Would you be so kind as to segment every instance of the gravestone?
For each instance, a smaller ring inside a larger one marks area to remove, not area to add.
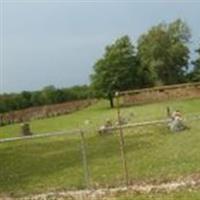
[[[27,136],[32,135],[32,132],[30,131],[30,127],[28,123],[23,123],[21,126],[21,133],[23,136]]]

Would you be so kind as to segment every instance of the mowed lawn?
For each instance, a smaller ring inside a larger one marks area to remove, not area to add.
[[[6,195],[17,196],[50,191],[85,188],[82,164],[80,140],[80,136],[77,134],[55,137],[5,143],[0,143],[0,195]],[[143,127],[132,129],[125,131],[125,136],[126,154],[128,165],[130,180],[132,182],[173,180],[181,176],[186,176],[195,173],[200,173],[200,121],[187,122],[190,129],[183,132],[175,134],[170,132],[165,125]],[[117,186],[123,183],[123,177],[119,146],[119,137],[118,132],[105,136],[99,136],[96,131],[86,132],[87,150],[89,168],[91,181],[91,185],[94,187]],[[99,127],[107,118],[116,121],[116,110],[107,108],[107,102],[101,101],[96,104],[84,110],[68,115],[41,120],[31,121],[31,127],[34,134],[39,133],[51,132],[63,130],[71,130],[79,128],[88,128],[93,129]],[[178,109],[182,111],[185,115],[190,114],[200,113],[200,99],[190,99],[192,100],[174,101],[122,108],[122,115],[130,119],[131,122],[143,121],[164,118],[166,115],[166,107],[170,106],[173,110]],[[12,137],[20,135],[20,124],[0,127],[0,138]],[[90,124],[85,124],[86,119],[90,121]]]

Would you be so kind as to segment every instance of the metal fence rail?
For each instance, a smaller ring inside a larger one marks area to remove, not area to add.
[[[71,131],[62,131],[50,133],[37,134],[33,135],[26,136],[22,136],[10,138],[6,138],[0,139],[0,143],[11,142],[22,140],[27,140],[41,138],[48,137],[59,136],[69,134],[76,134],[80,133],[80,130],[73,130]]]

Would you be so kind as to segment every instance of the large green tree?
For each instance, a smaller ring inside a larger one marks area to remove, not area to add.
[[[193,62],[194,68],[191,74],[191,80],[194,81],[200,81],[200,48],[197,50],[196,51],[198,54],[198,58]]]
[[[102,58],[97,61],[93,68],[95,72],[91,76],[91,84],[94,89],[98,95],[108,98],[110,101],[110,106],[113,107],[113,100],[114,92],[118,90],[126,90],[134,87],[134,83],[136,82],[136,73],[137,69],[135,51],[134,47],[131,42],[130,38],[127,36],[123,36],[115,41],[112,45],[106,47],[105,52]]]
[[[138,57],[140,61],[140,76],[141,86],[159,85],[166,84],[173,84],[177,83],[184,82],[184,80],[188,65],[189,53],[189,49],[187,45],[189,41],[190,37],[190,30],[185,22],[179,19],[169,24],[162,23],[158,25],[153,27],[145,34],[140,37],[138,41]]]

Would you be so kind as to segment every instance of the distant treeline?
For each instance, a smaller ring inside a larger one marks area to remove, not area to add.
[[[85,99],[93,97],[93,93],[91,91],[89,86],[85,85],[81,86],[75,86],[68,88],[58,89],[53,86],[48,86],[39,91],[32,91],[34,92],[28,91],[24,91],[18,94],[14,93],[8,94],[1,94],[0,97],[0,113],[3,113],[11,111],[18,110],[26,108],[38,106],[55,104],[69,101]]]

